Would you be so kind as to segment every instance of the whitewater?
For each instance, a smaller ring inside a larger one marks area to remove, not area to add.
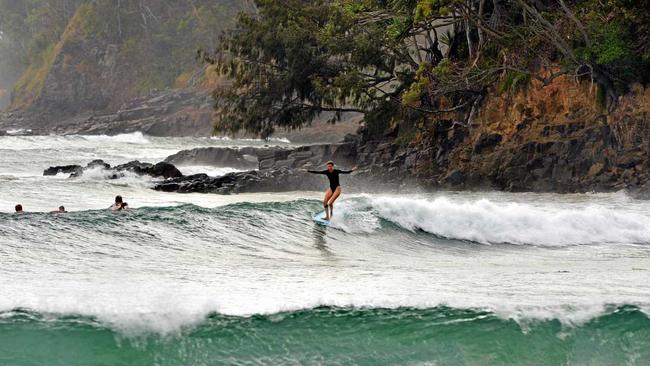
[[[550,194],[487,192],[368,193],[342,195],[330,228],[314,225],[310,215],[322,209],[320,191],[229,195],[164,193],[151,190],[156,180],[131,174],[115,180],[99,168],[73,180],[66,175],[42,176],[43,170],[54,165],[81,164],[100,158],[113,165],[135,160],[155,163],[183,149],[213,146],[292,146],[287,140],[266,141],[219,138],[160,138],[137,133],[114,136],[0,136],[0,365],[132,365],[296,364],[519,365],[650,365],[650,202],[632,198],[624,193]],[[186,165],[177,167],[185,174],[204,172],[216,176],[238,170],[225,166]],[[133,210],[116,214],[106,209],[119,193]],[[13,215],[14,204],[22,204],[28,214]],[[63,204],[69,212],[61,216],[49,212]]]

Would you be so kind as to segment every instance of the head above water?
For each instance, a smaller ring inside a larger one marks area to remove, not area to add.
[[[331,172],[332,171],[334,170],[334,162],[330,160],[331,161],[326,162],[327,170]]]
[[[23,213],[23,206],[21,204],[17,204],[16,206],[15,204],[15,212],[18,213]]]
[[[123,200],[122,196],[118,195],[115,198],[115,202],[116,204],[120,204],[124,201]]]
[[[63,206],[59,206],[58,211],[61,212],[65,212],[65,207]]]

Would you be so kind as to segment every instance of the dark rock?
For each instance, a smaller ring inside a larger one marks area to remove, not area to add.
[[[275,160],[272,158],[268,158],[270,159],[261,160],[259,163],[259,168],[260,170],[269,169],[275,164]]]
[[[502,140],[502,136],[499,134],[493,133],[495,134],[487,134],[481,135],[478,141],[474,147],[474,152],[478,154],[482,153],[485,150],[496,147]]]
[[[446,183],[452,186],[458,186],[462,184],[465,180],[465,176],[464,175],[461,171],[457,170],[456,170],[447,175],[444,179],[445,183]]]
[[[43,175],[46,176],[52,176],[56,175],[60,173],[70,174],[73,173],[77,173],[83,170],[83,168],[79,165],[68,165],[64,166],[55,166],[44,170]]]
[[[185,164],[198,165],[204,165],[224,167],[229,167],[239,169],[250,169],[258,167],[258,157],[267,153],[274,155],[274,149],[269,149],[241,148],[243,149],[227,148],[210,147],[206,148],[200,148],[189,150],[184,150],[177,153],[166,158],[165,162],[177,165]]]
[[[165,178],[165,179],[182,177],[183,175],[175,166],[169,163],[165,162],[159,162],[149,169],[148,174],[157,177],[161,176]]]
[[[129,171],[135,173],[139,175],[148,175],[150,171],[153,167],[153,164],[149,163],[144,163],[137,161],[133,161],[123,164],[114,167],[115,170],[120,171]]]
[[[165,162],[160,162],[154,165],[149,163],[145,163],[138,161],[132,161],[128,163],[116,166],[113,168],[117,171],[129,171],[141,175],[148,175],[153,177],[178,178],[183,176],[181,172],[172,164]]]
[[[111,168],[110,164],[107,163],[100,159],[96,159],[98,160],[94,160],[87,164],[84,169],[90,169],[98,167],[100,167],[107,170]]]

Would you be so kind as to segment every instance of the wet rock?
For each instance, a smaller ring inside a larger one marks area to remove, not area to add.
[[[284,192],[298,190],[322,190],[327,183],[322,176],[306,173],[295,169],[285,168],[252,171],[232,173],[219,177],[210,177],[204,174],[188,176],[167,180],[156,185],[153,189],[161,191],[185,193],[215,193],[222,194],[256,192]],[[347,176],[345,183],[351,183]]]
[[[98,160],[94,160],[88,163],[84,169],[102,168],[107,170],[111,168],[110,164],[107,163],[100,159],[96,159]]]
[[[52,176],[56,175],[60,173],[68,174],[77,173],[83,170],[83,168],[79,165],[67,165],[63,166],[58,166],[50,167],[44,170],[43,175],[46,176]]]
[[[444,180],[446,184],[448,184],[452,186],[457,186],[461,185],[465,181],[465,177],[463,173],[458,170],[456,170],[447,175]]]
[[[169,163],[165,162],[159,162],[149,169],[148,174],[155,177],[162,177],[166,179],[173,178],[178,178],[183,176],[179,169],[178,169],[173,165]]]
[[[229,148],[210,147],[206,148],[199,148],[188,150],[184,150],[177,153],[166,158],[165,162],[177,165],[203,165],[225,167],[229,167],[239,169],[253,169],[258,167],[258,156],[263,153],[274,154],[275,149],[235,148]]]
[[[153,164],[149,163],[145,163],[135,160],[137,161],[132,161],[127,163],[115,166],[114,169],[117,171],[129,171],[139,175],[147,175],[153,167]]]
[[[166,179],[173,178],[178,178],[183,176],[181,172],[172,164],[165,162],[160,162],[154,165],[150,163],[145,163],[138,161],[132,161],[128,163],[116,166],[113,169],[117,171],[129,171],[141,175],[148,175],[154,177],[162,177]]]

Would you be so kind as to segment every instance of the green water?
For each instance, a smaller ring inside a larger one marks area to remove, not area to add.
[[[624,365],[647,365],[650,360],[650,318],[633,307],[621,307],[581,325],[568,326],[554,320],[529,322],[524,324],[502,319],[486,312],[440,308],[432,309],[357,309],[323,308],[265,316],[239,317],[213,315],[200,324],[169,335],[136,334],[128,335],[104,327],[91,318],[75,317],[53,318],[27,312],[15,312],[5,315],[0,323],[0,364],[5,365],[218,365],[222,364],[243,365],[312,364],[335,365]]]

